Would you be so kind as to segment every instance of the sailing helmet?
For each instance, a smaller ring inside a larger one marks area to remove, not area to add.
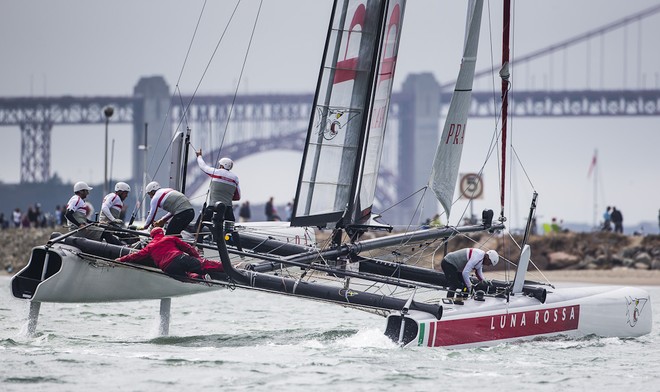
[[[130,187],[127,183],[123,182],[117,182],[115,186],[115,192],[122,191],[130,192]]]
[[[231,170],[233,166],[233,162],[230,158],[226,157],[222,157],[218,162],[218,165],[226,170]]]
[[[155,181],[152,181],[146,186],[145,193],[150,193],[150,192],[159,190],[161,187],[159,183]]]
[[[489,250],[485,253],[488,255],[490,260],[492,264],[492,266],[494,266],[498,263],[499,259],[499,257],[498,253],[494,250]]]
[[[88,186],[85,182],[76,182],[73,188],[74,192],[75,193],[84,190],[92,190],[93,188]]]
[[[164,235],[164,231],[162,227],[156,227],[151,230],[150,235],[153,238],[159,237]]]

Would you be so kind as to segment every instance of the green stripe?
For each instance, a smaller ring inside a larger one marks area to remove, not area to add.
[[[422,346],[423,344],[425,333],[425,327],[426,323],[420,323],[419,326],[418,345],[418,346]]]

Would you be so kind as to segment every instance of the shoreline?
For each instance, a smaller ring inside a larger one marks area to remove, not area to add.
[[[527,275],[527,279],[541,282],[560,283],[583,283],[588,284],[611,285],[646,286],[660,286],[660,270],[649,270],[625,268],[615,268],[604,270],[557,270],[529,271]],[[502,279],[501,273],[497,272],[485,272],[486,279]]]

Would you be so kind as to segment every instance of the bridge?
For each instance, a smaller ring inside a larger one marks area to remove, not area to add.
[[[195,96],[172,96],[165,80],[159,76],[139,80],[132,96],[0,98],[0,126],[21,128],[21,183],[47,182],[51,177],[50,148],[53,129],[59,125],[128,124],[133,126],[133,180],[140,181],[145,170],[156,180],[167,183],[167,173],[160,163],[167,154],[172,133],[190,126],[196,146],[219,146],[209,140],[222,140],[222,153],[238,159],[260,152],[277,149],[302,150],[313,98],[312,94],[271,94]],[[591,48],[591,42],[601,42],[617,31],[624,35],[627,27],[641,23],[643,19],[660,12],[659,5],[519,58],[513,64],[520,73],[542,69],[544,84],[540,89],[533,78],[525,84],[517,81],[516,89],[510,96],[509,111],[517,117],[627,116],[660,116],[660,76],[644,74],[639,63],[636,68],[626,65],[617,79],[626,83],[618,88],[602,88],[606,72],[601,64],[599,75],[586,77],[584,85],[567,89],[565,65],[561,72],[551,65],[538,66],[540,59],[552,59],[581,46]],[[401,90],[393,93],[387,132],[392,145],[384,147],[393,164],[383,164],[377,194],[377,202],[386,207],[403,195],[414,192],[413,184],[420,183],[418,177],[428,172],[430,164],[418,159],[402,159],[401,156],[429,156],[428,151],[418,150],[438,137],[443,116],[449,104],[453,82],[440,84],[429,74],[408,75]],[[494,117],[499,108],[499,97],[490,92],[474,91],[471,117]],[[192,192],[205,182],[199,171],[190,170],[187,191]],[[488,69],[476,73],[475,90],[481,84],[480,79],[491,78],[494,70]],[[108,107],[115,109],[112,117],[106,118],[103,110]],[[611,51],[624,50],[614,47],[607,47]],[[596,54],[589,48],[587,56]],[[149,141],[145,124],[149,124]],[[208,151],[215,156],[218,151]]]

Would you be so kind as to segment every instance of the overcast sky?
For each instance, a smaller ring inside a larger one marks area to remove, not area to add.
[[[234,92],[258,1],[243,0],[212,61],[211,57],[237,1],[210,1],[206,6],[184,68],[184,63],[204,1],[120,0],[109,2],[71,1],[0,1],[0,96],[128,96],[141,76],[163,75],[173,91],[177,87],[185,94],[191,94],[199,84],[200,93],[225,94]],[[593,180],[586,177],[595,148],[599,150],[599,208],[611,203],[622,209],[626,223],[632,225],[644,220],[654,222],[655,226],[646,230],[656,232],[660,189],[659,173],[660,118],[642,118],[514,119],[514,146],[536,190],[540,192],[539,213],[541,222],[555,216],[566,221],[591,223],[593,218]],[[660,16],[646,18],[641,25],[634,25],[523,67],[513,69],[514,88],[582,89],[587,88],[659,88],[660,61],[657,40],[660,35]],[[328,0],[265,0],[239,91],[253,93],[312,92],[315,86],[332,2]],[[465,1],[408,0],[395,81],[395,91],[410,72],[432,72],[441,83],[455,79],[460,62],[465,16]],[[576,0],[530,1],[515,1],[514,57],[530,53],[656,5],[660,1]],[[53,132],[51,169],[66,180],[103,181],[103,161],[98,152],[103,142],[103,127],[86,127],[56,127]],[[485,1],[478,70],[500,61],[501,1]],[[4,127],[0,181],[15,183],[20,179],[20,130]],[[251,201],[260,202],[267,198],[258,168],[273,159],[271,155],[247,158],[235,168]],[[467,140],[461,172],[479,170],[489,140]],[[274,195],[281,201],[294,195],[299,156],[285,152],[286,171],[292,174],[279,189],[292,189]],[[110,133],[117,155],[130,148],[130,128],[113,126]],[[114,178],[130,177],[130,159],[115,159]],[[524,215],[532,191],[519,187],[520,201],[511,207]],[[88,146],[89,155],[84,166],[70,154],[80,142]],[[482,129],[487,136],[493,128],[493,120],[470,120],[469,130]],[[487,190],[486,199],[478,202],[476,209],[497,204],[497,190]],[[492,81],[488,78],[476,84],[475,90],[487,90]],[[485,174],[492,187],[498,173]]]

